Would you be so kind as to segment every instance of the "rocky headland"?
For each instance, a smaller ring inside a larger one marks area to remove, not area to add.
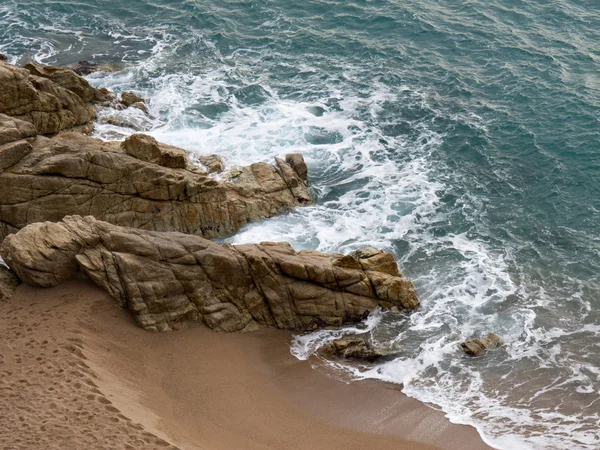
[[[113,224],[157,231],[177,231],[211,238],[231,234],[248,222],[272,216],[292,207],[310,203],[312,199],[307,189],[307,171],[301,154],[290,154],[284,159],[276,158],[275,165],[257,163],[223,172],[223,163],[217,155],[207,155],[199,158],[200,164],[189,162],[185,150],[159,143],[150,136],[135,133],[123,142],[107,142],[82,134],[92,130],[97,103],[123,106],[113,93],[92,86],[69,68],[47,67],[29,63],[23,70],[0,61],[0,81],[5,87],[0,97],[0,240],[28,224],[46,220],[57,221],[68,215],[90,215]]]
[[[219,155],[207,155],[192,163],[184,150],[158,142],[149,135],[133,134],[121,142],[96,139],[85,134],[93,130],[96,106],[125,108],[143,104],[143,99],[130,92],[118,96],[104,89],[96,89],[72,69],[27,63],[22,69],[0,61],[0,81],[7,87],[0,98],[0,234],[2,257],[20,279],[31,286],[50,287],[78,277],[90,278],[133,314],[138,324],[147,330],[166,331],[180,328],[187,322],[201,322],[218,331],[253,331],[262,326],[293,330],[309,330],[359,321],[378,307],[414,308],[419,304],[411,282],[401,277],[392,255],[369,248],[350,255],[330,255],[309,251],[295,252],[287,242],[220,246],[206,239],[236,232],[243,225],[313,201],[307,187],[307,168],[300,153],[275,159],[275,164],[258,163],[225,171]],[[80,63],[75,69],[88,73],[95,67]]]

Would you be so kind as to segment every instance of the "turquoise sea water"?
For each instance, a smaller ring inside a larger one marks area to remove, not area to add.
[[[347,368],[354,376],[401,382],[407,395],[439,405],[453,421],[475,425],[486,441],[500,449],[599,449],[600,445],[600,2],[589,0],[419,0],[307,1],[113,0],[1,0],[0,5],[0,50],[16,64],[31,59],[50,64],[70,64],[80,60],[123,63],[115,74],[88,77],[94,85],[134,91],[148,98],[153,121],[134,113],[126,119],[160,139],[199,154],[219,152],[232,167],[300,150],[307,158],[316,204],[245,228],[228,241],[289,240],[295,247],[344,252],[365,246],[380,247],[395,253],[404,274],[414,281],[423,306],[415,314],[377,313],[357,332],[368,332],[379,345],[401,353],[398,359],[370,369]],[[506,346],[482,359],[466,359],[457,347],[460,340],[493,331],[505,338]],[[331,338],[336,332],[323,332],[297,338],[292,352],[305,359],[318,342]],[[121,138],[132,131],[101,123],[95,134],[105,138]]]

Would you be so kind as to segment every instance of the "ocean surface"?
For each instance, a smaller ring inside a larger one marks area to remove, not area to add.
[[[122,119],[162,140],[198,154],[219,153],[230,167],[301,151],[306,157],[315,204],[245,228],[228,242],[289,241],[297,248],[346,253],[368,245],[393,252],[404,274],[414,281],[422,306],[414,314],[379,312],[346,333],[368,333],[381,349],[398,352],[398,359],[373,367],[337,367],[356,378],[374,378],[402,384],[407,395],[439,406],[453,422],[475,425],[486,441],[498,449],[600,449],[600,2],[596,0],[303,0],[216,1],[212,0],[0,0],[0,51],[17,64],[29,60],[62,65],[84,60],[118,64],[114,74],[88,76],[91,83],[118,91],[131,90],[147,98],[152,120],[137,110],[122,113]],[[507,345],[483,358],[469,359],[460,352],[459,341],[492,332],[502,335]],[[324,331],[296,337],[292,350],[298,358],[307,358],[319,343],[335,337],[340,332]],[[123,138],[133,130],[99,123],[95,135],[108,139]]]

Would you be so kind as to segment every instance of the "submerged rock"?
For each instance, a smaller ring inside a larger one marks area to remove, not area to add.
[[[103,63],[99,64],[86,61],[80,61],[70,67],[76,73],[81,76],[85,76],[97,72],[113,72],[119,69],[120,63]]]
[[[71,66],[72,70],[77,74],[81,76],[88,75],[95,72],[99,70],[99,65],[97,64],[86,61],[80,61],[75,64]]]
[[[70,216],[57,223],[48,222],[32,224],[5,239],[0,249],[2,257],[24,282],[32,286],[50,287],[81,276],[87,277],[110,294],[120,305],[129,309],[140,326],[150,331],[166,331],[180,328],[185,322],[203,322],[216,331],[253,331],[262,326],[293,330],[312,330],[319,327],[336,326],[361,320],[375,308],[397,306],[414,309],[419,303],[411,281],[388,273],[358,268],[369,265],[368,259],[385,254],[381,252],[364,260],[360,259],[355,267],[337,264],[342,256],[309,251],[295,252],[288,243],[269,243],[220,246],[202,237],[177,233],[160,233],[120,227],[88,217]]]
[[[216,180],[198,168],[187,167],[185,150],[159,143],[150,136],[133,135],[124,142],[107,142],[77,133],[63,133],[53,138],[38,136],[32,139],[30,125],[17,119],[0,116],[0,129],[9,130],[0,137],[5,144],[0,147],[0,240],[30,223],[44,221],[58,221],[67,215],[90,215],[114,224],[158,231],[177,231],[211,237],[225,236],[236,231],[247,222],[269,217],[291,207],[308,204],[311,200],[306,184],[291,166],[278,158],[276,166],[264,163],[257,163],[238,169],[239,175],[230,179],[226,174],[223,181]]]
[[[467,355],[475,357],[481,356],[490,351],[495,349],[500,346],[504,343],[502,339],[495,334],[491,333],[483,338],[477,338],[471,339],[461,343],[461,348]]]
[[[4,301],[10,299],[14,294],[17,288],[21,282],[14,272],[13,272],[8,268],[0,264],[0,301]]]
[[[338,358],[368,362],[372,363],[382,359],[385,355],[379,351],[373,348],[371,344],[365,338],[359,337],[344,337],[332,341],[319,349],[319,353],[328,358]]]

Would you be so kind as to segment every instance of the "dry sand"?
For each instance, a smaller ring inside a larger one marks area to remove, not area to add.
[[[0,448],[5,449],[243,449],[451,449],[470,450],[487,449],[473,428],[450,424],[441,413],[406,397],[394,387],[375,382],[341,382],[294,358],[289,351],[290,333],[272,330],[249,334],[217,334],[203,327],[170,333],[153,334],[136,327],[127,312],[121,309],[102,291],[89,283],[78,281],[48,290],[20,287],[12,300],[0,303]]]

